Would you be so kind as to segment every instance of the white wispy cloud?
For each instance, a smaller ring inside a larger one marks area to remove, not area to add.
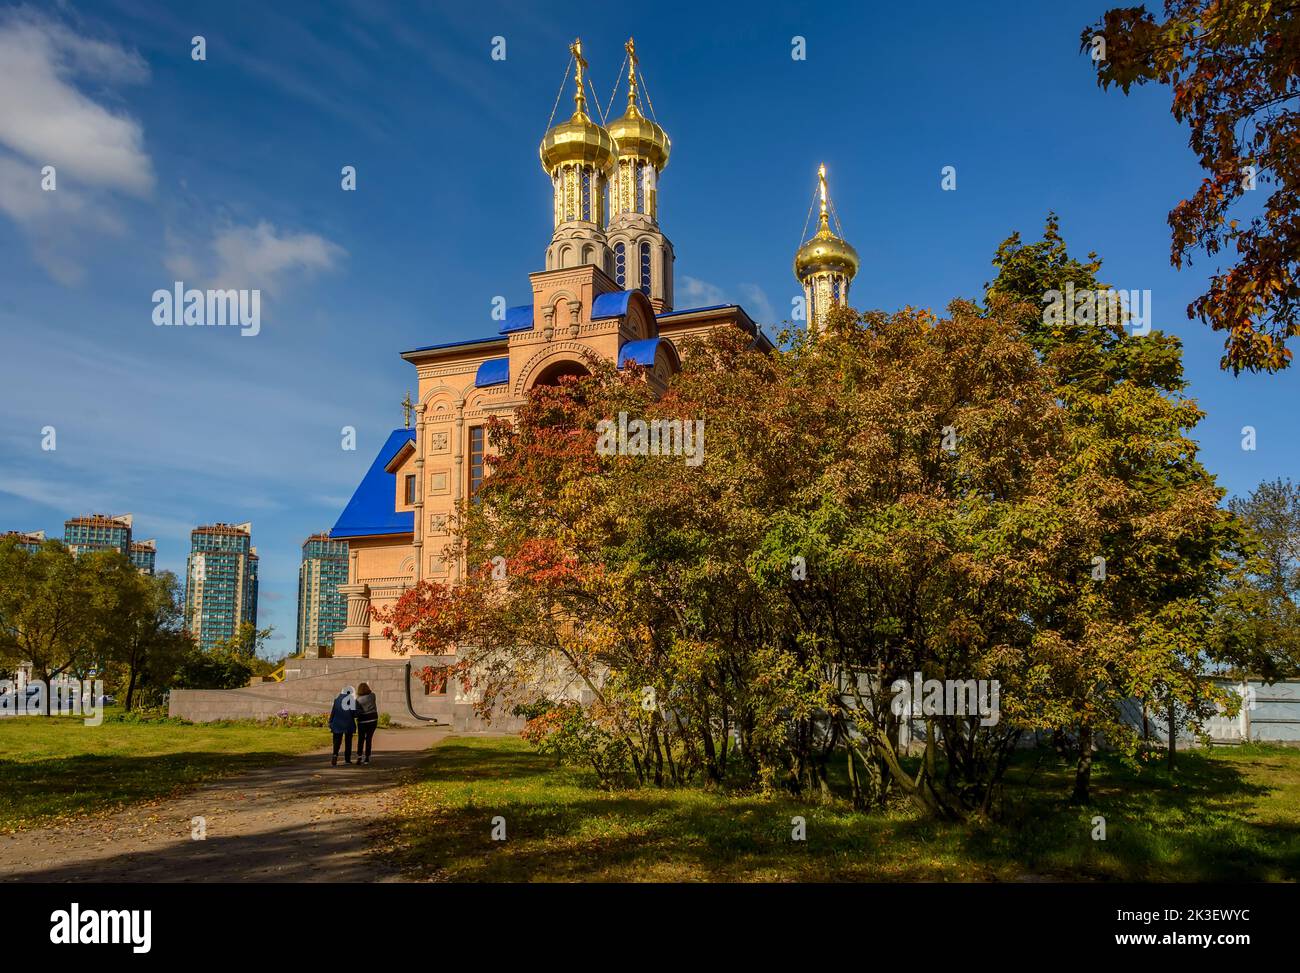
[[[172,233],[168,233],[169,245],[173,248],[164,261],[166,268],[187,283],[204,283],[214,287],[257,288],[273,294],[280,290],[295,276],[308,276],[333,269],[348,254],[344,248],[316,233],[283,231],[267,221],[260,221],[255,225],[228,225],[216,230],[211,239],[199,246],[183,243]]]
[[[677,288],[678,299],[677,304],[682,308],[711,306],[736,302],[724,287],[690,276],[683,276]],[[742,296],[739,302],[757,323],[763,325],[776,325],[779,321],[776,310],[762,287],[752,283],[740,283],[734,288]]]
[[[677,287],[680,298],[678,302],[684,307],[717,305],[727,303],[728,299],[722,289],[716,285],[690,276],[683,276]]]
[[[143,146],[143,130],[139,121],[93,100],[76,86],[78,81],[110,86],[140,83],[149,79],[148,67],[138,54],[108,42],[79,36],[62,24],[20,10],[0,19],[0,142],[17,155],[40,165],[53,164],[80,182],[145,196],[152,189],[154,178],[151,162]]]
[[[109,41],[84,36],[59,22],[20,8],[0,14],[0,211],[20,226],[28,236],[36,259],[58,282],[75,285],[83,275],[75,255],[85,231],[118,235],[124,228],[112,208],[113,195],[149,196],[156,181],[139,120],[90,96],[83,88],[93,85],[99,99],[118,87],[148,81],[149,69],[141,56]],[[42,187],[42,169],[53,165],[56,189]]]

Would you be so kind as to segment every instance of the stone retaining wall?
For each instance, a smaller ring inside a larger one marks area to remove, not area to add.
[[[406,705],[406,660],[351,658],[288,659],[284,682],[260,682],[245,688],[225,690],[173,690],[170,696],[169,715],[197,722],[273,717],[282,712],[327,714],[342,687],[367,682],[376,695],[380,713],[387,713],[395,725],[419,725],[422,721],[412,716]],[[412,657],[411,696],[413,711],[460,732],[490,730],[515,733],[523,727],[524,720],[500,712],[489,722],[475,715],[471,701],[458,698],[459,686],[449,685],[446,693],[426,695],[423,684],[414,673],[424,666],[452,662],[452,657],[420,656]]]

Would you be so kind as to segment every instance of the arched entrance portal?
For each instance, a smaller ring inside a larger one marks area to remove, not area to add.
[[[589,369],[579,361],[564,359],[553,362],[544,368],[532,383],[533,387],[542,386],[557,386],[564,377],[573,376],[578,378],[590,375]]]

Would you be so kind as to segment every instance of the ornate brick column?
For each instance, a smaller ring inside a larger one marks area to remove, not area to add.
[[[347,598],[347,627],[335,637],[336,653],[341,655],[368,657],[369,653],[370,615],[370,587],[366,584],[356,584],[340,585],[337,590]],[[340,648],[347,651],[339,652]]]
[[[358,581],[359,553],[352,549],[349,559],[348,584],[338,586],[338,592],[347,598],[347,626],[334,637],[334,656],[368,657],[369,653],[370,591],[369,586]]]

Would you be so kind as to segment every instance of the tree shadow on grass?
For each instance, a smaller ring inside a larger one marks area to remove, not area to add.
[[[365,882],[384,877],[367,854],[368,840],[350,820],[303,823],[242,835],[209,835],[205,841],[193,841],[186,835],[160,849],[30,868],[3,876],[4,881],[49,883],[82,882],[200,882],[211,883],[268,881],[273,882]]]
[[[136,803],[168,797],[222,777],[292,759],[294,755],[276,748],[230,754],[201,751],[134,756],[119,754],[84,754],[31,761],[0,761],[0,780],[5,781],[0,793],[0,831],[34,827],[73,815],[111,811]]]
[[[429,768],[428,779],[462,782],[490,781],[495,782],[548,778],[556,773],[557,765],[554,759],[529,750],[515,749],[496,749],[488,751],[469,743],[460,743],[452,739],[440,744]]]
[[[1295,878],[1300,860],[1300,838],[1295,827],[1284,823],[1263,825],[1253,819],[1276,788],[1252,779],[1233,761],[1198,752],[1180,754],[1172,776],[1163,766],[1147,766],[1140,771],[1111,754],[1098,755],[1090,805],[1078,806],[1066,802],[1073,770],[1054,760],[1026,785],[1023,775],[1013,775],[1003,816],[993,825],[972,828],[964,847],[972,859],[993,868],[1000,862],[1018,861],[1035,876],[1080,879],[1143,881],[1253,881]]]
[[[489,750],[471,745],[441,747],[427,771],[428,800],[401,824],[395,865],[414,877],[458,881],[584,881],[703,880],[890,881],[1090,879],[1165,880],[1274,880],[1296,875],[1300,844],[1296,826],[1262,825],[1249,819],[1272,788],[1253,781],[1231,762],[1186,754],[1175,777],[1148,768],[1141,775],[1104,755],[1099,762],[1095,805],[1084,808],[1068,805],[1068,769],[1057,765],[1014,787],[1002,821],[958,825],[935,822],[904,812],[862,814],[841,805],[810,805],[783,798],[735,797],[693,789],[600,792],[571,772],[558,770],[552,760],[525,750]],[[806,841],[792,840],[792,817],[806,819]],[[506,841],[492,841],[492,819],[505,818]],[[460,782],[500,782],[505,777],[512,786],[461,789]],[[1106,841],[1094,841],[1094,816],[1106,817]]]
[[[209,762],[210,753],[179,753],[165,758],[186,767],[198,763],[225,774],[188,793],[126,810],[108,826],[85,816],[54,828],[0,838],[0,880],[51,882],[80,881],[368,881],[380,877],[370,852],[383,823],[372,816],[380,797],[392,792],[406,771],[428,757],[430,750],[413,750],[375,754],[375,764],[331,767],[328,754],[312,753],[288,757],[281,753],[237,755],[238,766]],[[71,758],[80,770],[113,772],[134,781],[164,758]],[[203,840],[195,840],[192,823],[195,815],[205,817]],[[102,776],[81,779],[104,789]],[[265,759],[261,766],[249,767],[252,756]]]

